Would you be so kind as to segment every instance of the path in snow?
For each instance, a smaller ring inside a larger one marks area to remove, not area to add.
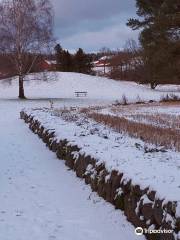
[[[1,168],[0,179],[0,239],[5,240],[32,240],[36,239],[41,240],[107,240],[111,239],[130,240],[145,239],[134,234],[134,227],[128,222],[120,211],[116,210],[109,204],[91,192],[89,186],[86,186],[83,181],[75,177],[75,174],[67,169],[62,161],[57,160],[54,154],[49,151],[37,136],[32,134],[28,128],[19,117],[19,111],[23,106],[38,105],[35,102],[31,103],[27,102],[21,103],[17,101],[12,101],[0,100],[0,135],[1,139],[0,150],[0,164]],[[47,106],[47,102],[41,102],[41,105]]]

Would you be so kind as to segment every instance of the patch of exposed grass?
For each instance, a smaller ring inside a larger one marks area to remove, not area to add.
[[[123,117],[114,116],[101,114],[99,113],[87,113],[88,117],[94,120],[99,123],[102,123],[107,126],[110,127],[117,132],[121,133],[125,133],[132,137],[139,138],[145,142],[148,143],[154,144],[157,146],[164,146],[165,148],[180,151],[180,130],[178,126],[174,128],[169,127],[165,128],[162,127],[149,124],[142,123],[127,119]]]

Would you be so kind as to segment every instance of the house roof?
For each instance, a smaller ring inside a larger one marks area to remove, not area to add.
[[[56,60],[45,60],[45,62],[49,65],[53,65],[57,64]]]

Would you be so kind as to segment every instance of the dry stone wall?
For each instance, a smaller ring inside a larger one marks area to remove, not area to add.
[[[180,218],[176,217],[176,202],[169,202],[164,205],[163,200],[156,198],[156,192],[148,190],[150,188],[141,189],[139,185],[135,185],[131,180],[127,181],[123,178],[123,174],[114,170],[111,172],[107,171],[104,164],[98,165],[96,160],[90,156],[85,156],[85,154],[80,154],[80,148],[76,145],[70,145],[67,139],[64,139],[57,141],[54,130],[45,129],[37,119],[23,111],[22,111],[19,116],[28,124],[30,129],[41,138],[50,150],[56,153],[58,159],[64,160],[66,165],[71,169],[76,172],[77,177],[84,179],[86,184],[90,185],[93,191],[97,192],[99,196],[114,205],[116,209],[121,209],[127,217],[128,220],[136,227],[140,227],[148,229],[152,226],[156,229],[160,230],[164,229],[172,231],[174,233],[146,234],[147,239],[154,240],[179,240],[178,233],[180,230]]]

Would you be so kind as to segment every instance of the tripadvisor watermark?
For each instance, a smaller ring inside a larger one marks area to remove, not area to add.
[[[173,232],[173,230],[169,229],[159,229],[155,230],[157,229],[152,230],[154,229],[149,229],[138,227],[135,229],[135,234],[141,236],[139,235],[148,234],[172,234]]]

